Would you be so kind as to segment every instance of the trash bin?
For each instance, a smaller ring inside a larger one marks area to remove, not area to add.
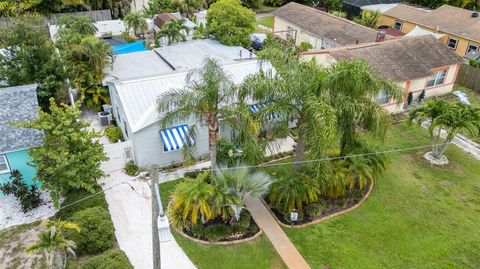
[[[112,113],[103,111],[98,113],[100,124],[102,127],[107,126],[110,124],[110,120],[111,114]]]

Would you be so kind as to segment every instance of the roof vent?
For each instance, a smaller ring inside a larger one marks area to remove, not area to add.
[[[479,13],[475,11],[473,11],[471,15],[472,18],[477,18],[479,15]]]

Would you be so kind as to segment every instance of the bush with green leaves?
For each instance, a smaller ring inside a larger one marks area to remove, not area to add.
[[[42,201],[40,197],[40,193],[38,192],[38,188],[34,185],[29,187],[23,180],[23,176],[19,170],[12,170],[10,177],[10,181],[2,184],[0,184],[0,190],[6,195],[13,194],[17,200],[21,203],[22,211],[25,213],[39,206]]]
[[[125,173],[130,176],[134,176],[138,174],[139,170],[139,167],[132,161],[130,161],[126,163],[124,169]]]
[[[318,203],[311,203],[306,205],[305,210],[305,215],[306,215],[313,218],[320,216],[323,210],[325,210],[325,204],[321,202],[316,202]]]
[[[69,268],[76,269],[133,269],[133,268],[124,252],[119,249],[111,249],[106,251],[99,255],[87,258],[86,260],[78,263],[74,262],[73,261],[73,265],[69,265]]]
[[[107,137],[110,142],[115,143],[119,141],[123,141],[123,135],[121,129],[118,127],[113,125],[109,125],[104,131],[104,135]]]
[[[237,163],[239,159],[240,158],[236,155],[236,151],[235,146],[233,143],[222,137],[218,140],[217,151],[217,162],[222,165],[231,166]]]
[[[115,240],[114,227],[108,211],[101,207],[93,207],[77,212],[71,217],[70,221],[77,224],[80,228],[80,233],[72,233],[68,234],[69,239],[73,240],[77,245],[77,254],[95,254],[106,250],[112,247]]]
[[[274,208],[281,212],[289,213],[294,209],[301,211],[303,210],[304,204],[313,203],[318,201],[319,197],[322,193],[319,182],[315,179],[301,173],[297,173],[280,179],[272,184],[270,192],[268,196],[269,201]]]
[[[204,235],[207,240],[211,242],[215,242],[225,238],[231,235],[232,233],[232,229],[231,227],[227,225],[222,223],[217,223],[219,224],[213,224],[206,227],[204,231]]]

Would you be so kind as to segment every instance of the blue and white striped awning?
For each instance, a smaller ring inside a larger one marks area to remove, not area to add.
[[[266,106],[266,104],[264,103],[258,103],[256,104],[250,105],[250,111],[254,113],[257,113],[261,108]],[[267,116],[267,120],[272,120],[280,118],[278,117],[280,116],[276,113],[268,113]]]
[[[188,125],[178,125],[180,126],[171,127],[160,131],[160,136],[164,146],[164,151],[166,152],[178,150],[184,147],[185,144],[194,145],[195,143],[189,132]]]

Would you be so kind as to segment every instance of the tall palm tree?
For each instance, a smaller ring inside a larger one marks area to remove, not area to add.
[[[134,35],[136,35],[138,30],[142,31],[146,30],[148,27],[147,23],[141,12],[129,12],[123,19],[123,20],[126,25],[128,29],[133,31]]]
[[[223,117],[225,121],[232,121],[236,114],[234,101],[236,100],[236,88],[230,77],[224,72],[218,62],[213,59],[207,59],[203,66],[197,69],[192,70],[186,77],[186,86],[181,89],[173,89],[160,95],[158,99],[158,110],[161,116],[160,124],[162,128],[166,128],[173,123],[187,120],[193,116],[196,120],[194,127],[200,122],[207,126],[208,130],[208,139],[211,167],[215,169],[217,166],[217,147],[219,132],[219,119]]]
[[[464,104],[460,102],[450,102],[439,99],[435,99],[433,100],[427,100],[424,106],[415,109],[409,114],[408,123],[412,123],[414,120],[420,125],[426,120],[432,121],[429,127],[430,136],[432,145],[432,152],[434,159],[440,159],[457,134],[462,131],[466,132],[472,135],[480,135],[480,108]],[[442,131],[446,131],[446,137],[442,139]]]
[[[288,130],[297,136],[297,145],[295,149],[295,161],[294,170],[299,172],[308,140],[315,140],[316,146],[311,150],[320,150],[323,142],[334,134],[335,128],[335,117],[334,108],[326,102],[322,92],[318,86],[325,73],[322,69],[318,67],[315,61],[305,62],[300,59],[293,46],[283,45],[273,45],[258,54],[261,59],[270,61],[275,68],[276,72],[261,72],[248,78],[245,82],[244,89],[252,95],[255,100],[259,100],[267,104],[259,112],[264,118],[270,114],[275,113],[282,118],[283,128]],[[288,129],[289,121],[295,121],[297,129],[293,130]]]
[[[373,134],[378,138],[384,138],[387,125],[390,116],[376,103],[375,98],[383,91],[399,104],[403,99],[403,92],[396,83],[382,79],[377,74],[366,62],[359,60],[353,61],[342,61],[330,67],[322,83],[330,104],[335,107],[337,130],[340,136],[340,152],[341,156],[345,156],[348,147],[353,145],[356,139],[357,133],[360,129]]]
[[[76,244],[72,241],[65,238],[65,232],[68,230],[73,230],[80,233],[80,228],[76,224],[58,220],[54,222],[50,222],[47,224],[48,230],[46,231],[39,232],[38,236],[39,238],[35,244],[25,250],[29,253],[42,253],[48,268],[65,268],[66,258],[67,253],[75,256],[75,252]]]
[[[95,25],[93,20],[89,17],[85,16],[61,16],[57,23],[60,27],[60,29],[64,30],[73,31],[81,35],[95,35],[98,29]]]
[[[200,10],[201,9],[206,6],[206,4],[204,0],[172,0],[171,2],[171,6],[179,11],[182,15],[187,17],[191,19],[194,16],[195,12]]]
[[[175,42],[182,41],[186,41],[186,35],[190,30],[190,28],[184,25],[185,20],[183,19],[175,19],[177,20],[172,20],[165,23],[162,27],[161,31],[159,32],[159,36],[162,37],[167,37],[168,42],[168,46]]]
[[[247,195],[258,198],[266,194],[272,182],[272,180],[270,176],[264,172],[254,171],[239,162],[234,168],[225,168],[225,167],[217,169],[217,173],[212,180],[213,187],[222,195],[231,197],[233,198],[229,200],[234,202],[227,205],[234,211],[237,222],[240,218],[241,213],[245,206],[245,199]]]

